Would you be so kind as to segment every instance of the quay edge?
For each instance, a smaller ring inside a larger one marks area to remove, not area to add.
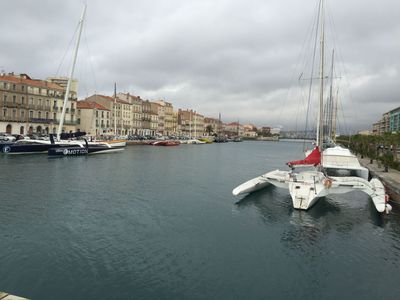
[[[358,158],[361,164],[369,170],[371,175],[380,179],[383,183],[386,189],[386,191],[389,196],[391,201],[397,205],[400,205],[400,171],[395,170],[390,168],[388,172],[384,172],[384,168],[382,165],[378,165],[376,161],[371,164],[369,158],[361,158],[359,155]]]

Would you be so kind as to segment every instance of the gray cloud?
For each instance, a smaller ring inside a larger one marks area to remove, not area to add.
[[[310,29],[313,23],[317,1],[279,0],[243,0],[235,1],[221,0],[187,1],[178,0],[164,1],[97,1],[88,1],[87,18],[79,55],[76,76],[80,83],[80,98],[95,92],[112,94],[114,82],[118,84],[118,90],[133,93],[152,100],[163,99],[172,102],[176,108],[192,108],[205,115],[217,117],[220,111],[226,121],[252,122],[259,125],[284,125],[286,129],[303,126],[306,97],[297,88],[299,74],[309,78],[309,65],[305,64],[311,56]],[[384,112],[399,106],[399,72],[400,26],[397,15],[400,5],[397,1],[387,0],[383,3],[359,0],[349,1],[340,0],[332,1],[327,0],[327,66],[333,47],[337,54],[336,74],[339,78],[343,120],[348,128],[359,129],[369,128]],[[28,73],[37,78],[55,75],[74,33],[82,8],[82,1],[2,0],[0,14],[0,26],[5,29],[0,37],[0,68],[18,73]],[[61,75],[67,74],[71,53],[68,52],[61,69]],[[301,84],[307,88],[307,82]]]

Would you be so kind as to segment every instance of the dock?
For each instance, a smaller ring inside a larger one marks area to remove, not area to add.
[[[389,168],[388,172],[384,172],[384,167],[380,162],[379,164],[375,159],[371,165],[369,158],[362,158],[358,156],[359,161],[361,165],[369,169],[372,176],[380,179],[384,185],[386,189],[386,191],[390,198],[390,200],[400,206],[400,171],[393,169]]]
[[[9,294],[5,292],[0,291],[0,300],[29,300],[29,299],[13,295]]]

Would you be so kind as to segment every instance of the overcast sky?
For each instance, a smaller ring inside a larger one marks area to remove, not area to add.
[[[79,51],[75,76],[79,81],[79,99],[97,92],[112,95],[115,81],[119,92],[128,92],[152,100],[164,99],[173,103],[175,108],[191,108],[207,116],[218,118],[219,111],[224,121],[237,121],[262,125],[282,125],[284,129],[304,129],[306,94],[303,88],[309,85],[311,59],[313,50],[313,28],[318,0],[120,0],[116,1],[88,0],[86,21]],[[325,75],[329,76],[332,48],[336,49],[334,85],[340,98],[339,130],[371,129],[371,124],[379,119],[383,113],[400,106],[400,2],[396,0],[326,0],[326,54]],[[56,75],[67,75],[71,60],[72,42],[83,6],[84,1],[38,0],[1,0],[0,5],[0,69],[7,72],[26,73],[39,80]]]

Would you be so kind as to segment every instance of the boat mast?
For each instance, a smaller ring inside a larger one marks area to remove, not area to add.
[[[320,34],[320,86],[319,109],[318,117],[317,136],[317,145],[319,149],[319,150],[322,154],[323,148],[323,99],[324,95],[323,91],[324,87],[324,35],[324,0],[321,0],[320,11],[320,27],[321,25]]]
[[[116,118],[116,102],[117,104],[116,97],[117,99],[116,94],[116,82],[114,85],[114,135],[116,138],[117,134]]]
[[[64,122],[65,115],[68,101],[68,98],[71,86],[72,78],[74,73],[78,50],[80,42],[81,35],[86,11],[86,5],[84,5],[84,6],[81,17],[79,23],[79,31],[77,40],[73,56],[73,62],[71,68],[65,93],[62,112],[57,133],[57,140],[60,140],[62,129]]]
[[[336,141],[336,137],[337,121],[337,117],[338,103],[338,99],[339,87],[336,91],[336,95],[333,106],[333,112],[332,117],[334,121],[333,120],[332,129],[332,139],[335,143]]]
[[[334,58],[334,49],[332,52],[331,72],[330,94],[329,97],[328,108],[327,106],[328,112],[327,114],[328,118],[328,133],[327,131],[328,136],[332,141],[334,140],[333,133],[333,124],[335,121],[333,117],[333,104],[334,100],[333,95],[333,78]]]

